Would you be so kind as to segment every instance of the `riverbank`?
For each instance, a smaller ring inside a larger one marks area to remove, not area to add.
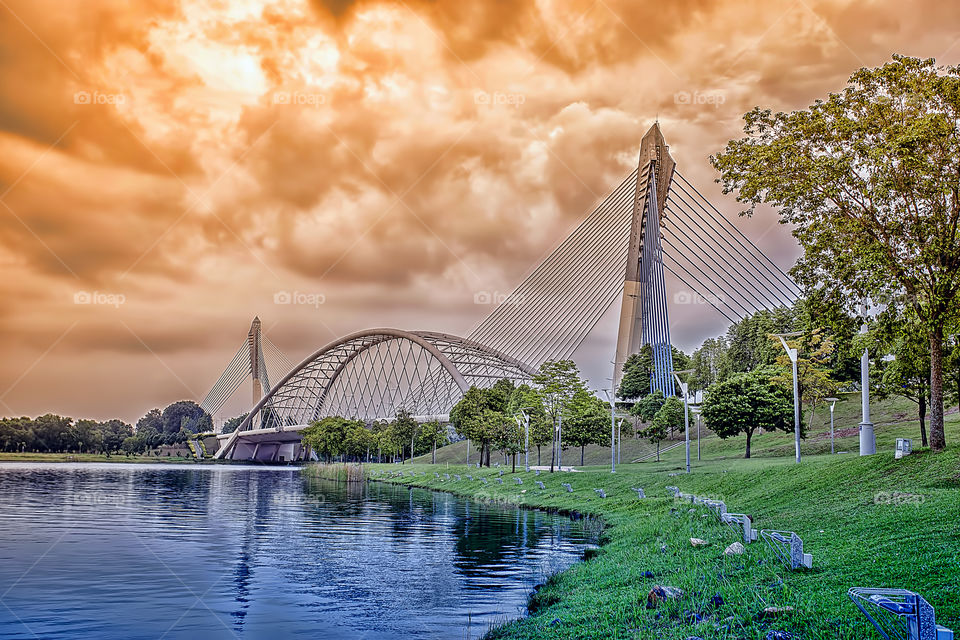
[[[615,475],[594,469],[579,473],[519,473],[451,465],[368,465],[367,472],[373,479],[455,493],[484,501],[599,516],[607,524],[601,549],[587,560],[548,580],[530,599],[529,616],[490,631],[489,638],[763,638],[770,630],[790,633],[795,638],[835,638],[851,640],[878,637],[845,594],[853,586],[902,587],[921,593],[936,609],[938,622],[954,629],[960,628],[960,605],[956,597],[960,584],[960,541],[955,532],[960,517],[960,448],[939,454],[917,453],[897,462],[888,453],[870,457],[811,456],[798,466],[761,460],[706,467],[688,475],[666,465],[623,465]],[[763,542],[747,545],[743,555],[724,555],[724,549],[740,537],[706,509],[675,501],[665,486],[675,485],[683,492],[725,500],[729,511],[751,514],[756,529],[796,530],[813,559],[813,570],[793,571],[783,567]],[[684,595],[648,606],[648,596],[656,585],[680,589]],[[639,500],[633,487],[644,488],[647,498]],[[691,537],[707,542],[702,546],[691,546]]]
[[[85,453],[80,454],[74,453],[70,454],[64,453],[36,453],[26,452],[20,453],[0,452],[0,462],[38,462],[61,463],[89,462],[104,463],[148,463],[195,464],[207,462],[214,463],[207,460],[199,461],[192,457],[165,457],[116,454],[112,455]]]

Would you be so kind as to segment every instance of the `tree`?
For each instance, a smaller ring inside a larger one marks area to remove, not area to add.
[[[610,445],[610,430],[611,426],[608,405],[585,389],[578,389],[567,406],[565,416],[564,438],[571,446],[577,446],[581,448],[581,467],[584,463],[584,456],[585,446],[589,444]]]
[[[201,407],[193,401],[185,400],[172,403],[162,411],[163,433],[176,433],[183,429],[195,433],[211,432],[213,428],[211,416]]]
[[[329,463],[337,456],[341,455],[344,451],[344,444],[346,432],[349,421],[336,415],[315,421],[309,426],[302,430],[301,435],[302,441],[310,447],[320,457]]]
[[[133,435],[133,426],[116,419],[100,423],[100,428],[102,435],[102,450],[108,455],[121,449],[124,440],[128,437]]]
[[[906,398],[917,404],[922,446],[929,446],[925,421],[930,394],[930,355],[922,328],[914,319],[898,317],[894,318],[882,316],[878,320],[876,328],[869,337],[873,339],[868,343],[874,352],[892,356],[892,360],[881,359],[878,368],[879,377],[875,374],[877,399],[882,399],[894,395]]]
[[[642,346],[640,352],[630,355],[622,367],[623,375],[616,396],[623,399],[643,398],[651,392],[651,380],[653,373],[653,351],[650,343]],[[689,367],[690,359],[680,350],[675,347],[671,346],[673,370],[684,370]]]
[[[558,360],[556,361],[546,361],[541,364],[539,371],[533,378],[534,383],[539,386],[544,407],[553,427],[550,471],[553,472],[556,459],[558,429],[562,420],[562,415],[566,406],[577,390],[584,388],[584,384],[579,375],[579,371],[575,363],[571,360]]]
[[[960,333],[953,335],[951,341],[951,351],[947,363],[947,371],[952,379],[953,389],[951,394],[954,400],[958,405],[958,411],[960,411]]]
[[[790,431],[793,427],[793,411],[792,392],[781,385],[771,382],[771,370],[761,368],[749,373],[738,374],[709,388],[702,404],[702,416],[707,426],[723,439],[743,434],[747,435],[745,459],[750,457],[751,438],[756,429]]]
[[[370,449],[375,445],[373,434],[366,426],[364,422],[359,420],[351,421],[345,420],[344,429],[344,436],[342,452],[354,460],[362,461],[369,456]]]
[[[395,418],[391,423],[393,435],[396,440],[400,450],[401,462],[403,462],[403,452],[405,447],[409,442],[410,450],[410,456],[413,457],[413,450],[418,424],[406,409],[401,409],[397,411]]]
[[[645,423],[649,423],[664,404],[666,400],[663,394],[659,389],[642,397],[640,401],[635,403],[630,410],[631,415],[638,417]]]
[[[159,409],[154,408],[150,410],[136,422],[136,431],[139,432],[152,429],[157,432],[164,432],[164,424],[162,414]]]
[[[436,464],[436,451],[438,444],[442,445],[446,443],[448,439],[446,430],[438,421],[434,420],[421,425],[420,437],[422,442],[430,445],[431,449],[431,464]]]
[[[550,443],[552,436],[552,426],[543,404],[543,398],[539,390],[522,383],[513,391],[508,408],[508,413],[513,416],[522,416],[521,413],[525,413],[529,418],[529,440],[531,445],[537,447],[537,465],[541,465],[541,447]]]
[[[933,450],[945,449],[943,379],[945,330],[956,320],[960,277],[960,77],[960,67],[937,67],[936,62],[895,55],[892,61],[876,69],[860,69],[851,76],[847,87],[801,111],[774,114],[759,107],[744,115],[746,138],[730,141],[723,152],[710,160],[720,173],[725,192],[738,191],[737,198],[752,208],[763,201],[779,208],[781,222],[791,224],[804,252],[792,273],[809,288],[836,292],[838,299],[862,298],[899,302],[911,308],[923,325],[931,357],[930,445]]]
[[[229,434],[234,432],[246,418],[250,413],[245,413],[243,414],[226,420],[223,426],[221,433],[224,434]]]
[[[641,432],[642,436],[647,438],[651,443],[657,445],[657,461],[660,462],[660,443],[666,438],[668,434],[684,425],[684,409],[682,401],[674,395],[664,401],[648,424]]]
[[[728,346],[724,336],[716,338],[709,338],[702,343],[701,347],[694,351],[690,359],[690,368],[694,370],[688,379],[690,391],[702,390],[719,381],[725,372]]]
[[[450,420],[458,434],[480,445],[480,464],[490,467],[490,447],[501,434],[503,421],[509,419],[507,414],[510,398],[514,391],[514,384],[509,379],[501,379],[490,388],[484,389],[475,386],[471,387],[451,410]]]

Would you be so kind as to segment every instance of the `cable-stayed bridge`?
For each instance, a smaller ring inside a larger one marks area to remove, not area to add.
[[[392,418],[402,408],[422,419],[446,419],[451,408],[472,385],[487,387],[502,378],[527,382],[544,360],[570,358],[608,308],[619,300],[621,312],[613,380],[618,384],[623,361],[649,343],[654,363],[651,388],[674,394],[665,272],[686,287],[685,295],[696,295],[729,322],[738,321],[756,311],[790,305],[801,293],[797,285],[688,181],[678,171],[657,123],[641,140],[638,168],[616,183],[566,239],[524,278],[520,285],[465,337],[435,332],[374,329],[357,332],[322,346],[270,386],[262,354],[262,344],[273,345],[260,336],[259,320],[247,340],[208,397],[204,407],[215,407],[224,393],[236,391],[236,378],[254,380],[254,407],[234,433],[224,437],[217,458],[295,461],[308,454],[300,445],[299,431],[318,418],[335,415],[372,421]]]

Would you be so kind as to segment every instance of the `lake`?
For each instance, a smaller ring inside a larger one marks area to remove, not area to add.
[[[596,541],[590,526],[543,512],[487,506],[447,494],[378,483],[347,484],[307,479],[296,468],[219,465],[0,463],[0,638],[265,638],[298,637],[342,639],[381,638],[479,638],[493,624],[522,616],[533,586],[577,561]]]

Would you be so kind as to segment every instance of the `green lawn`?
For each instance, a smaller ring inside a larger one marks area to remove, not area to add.
[[[440,465],[373,465],[372,469],[426,473],[388,480],[470,495],[477,499],[596,514],[606,522],[602,548],[593,557],[552,578],[531,598],[531,616],[490,631],[491,638],[762,638],[770,630],[788,631],[796,638],[879,639],[846,596],[847,589],[854,586],[903,587],[922,593],[936,608],[939,623],[960,631],[960,450],[957,443],[938,455],[923,450],[897,462],[893,457],[893,438],[918,435],[895,403],[876,413],[879,455],[862,458],[855,454],[830,456],[814,429],[804,446],[805,462],[795,465],[790,434],[763,434],[755,444],[757,458],[742,459],[743,439],[704,441],[704,460],[689,474],[674,475],[683,465],[682,447],[668,453],[663,462],[623,465],[614,476],[602,465],[577,473],[516,473],[525,483],[519,487],[506,467],[503,485],[495,484],[498,471],[450,465],[441,472],[488,477],[489,482],[437,480],[434,475]],[[749,545],[744,556],[723,556],[724,550],[738,535],[704,508],[676,502],[666,490],[666,485],[677,485],[682,491],[726,500],[729,510],[751,514],[756,528],[796,530],[815,560],[813,571],[790,571],[777,562],[762,542]],[[651,610],[645,607],[648,592],[656,584],[681,588],[685,595]],[[774,620],[763,619],[760,612],[768,606],[794,607],[794,611]],[[948,420],[948,443],[960,442],[960,422],[954,414]],[[836,410],[838,422],[856,413],[848,401]],[[855,437],[845,437],[837,450],[856,451]],[[709,541],[709,546],[694,548],[689,543],[691,536]],[[649,498],[639,501],[630,487],[643,487]],[[601,499],[593,489],[603,488],[609,497]],[[574,493],[561,489],[561,482],[571,483]],[[547,485],[544,491],[535,486],[538,479]]]

